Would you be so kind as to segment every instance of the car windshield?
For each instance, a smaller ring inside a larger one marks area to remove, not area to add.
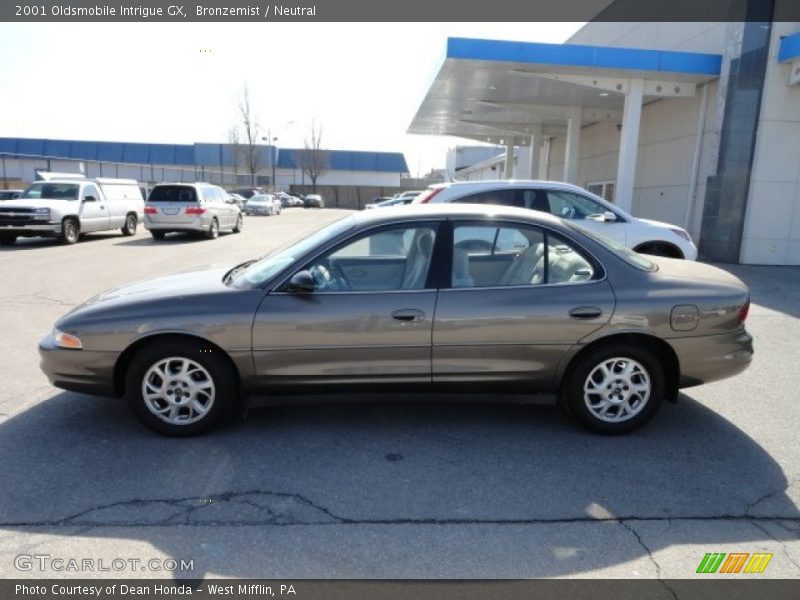
[[[355,223],[355,217],[351,216],[335,222],[320,230],[266,256],[251,264],[242,270],[231,275],[228,284],[236,288],[248,289],[259,287],[304,256],[316,247],[352,228]]]
[[[626,262],[639,269],[647,271],[658,271],[658,266],[644,255],[640,254],[625,246],[611,239],[585,227],[573,221],[564,221],[564,223],[600,244],[621,258]]]
[[[34,183],[26,189],[20,198],[27,199],[46,199],[69,200],[77,200],[80,186],[78,184],[60,183]]]

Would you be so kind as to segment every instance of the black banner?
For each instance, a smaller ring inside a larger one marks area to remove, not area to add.
[[[183,3],[179,0],[4,0],[0,5],[0,21],[35,22],[84,22],[88,21],[127,22],[167,21],[176,22],[419,22],[446,21],[452,22],[571,21],[575,22],[596,21],[618,22],[633,21],[686,22],[694,21],[717,22],[749,20],[744,1],[738,0],[576,0],[536,0],[522,2],[518,0],[492,0],[488,2],[432,2],[425,0],[295,0],[285,4],[273,3],[268,0],[205,0],[201,2]],[[800,3],[796,0],[775,0],[775,21],[800,21]]]
[[[0,580],[0,596],[3,600],[24,598],[40,600],[128,600],[132,598],[161,598],[167,600],[191,598],[206,600],[225,598],[241,598],[247,600],[278,598],[301,600],[400,600],[407,599],[466,600],[563,600],[677,600],[780,600],[797,598],[800,586],[796,580],[748,579],[723,579],[713,575],[707,580],[293,580],[86,580]]]

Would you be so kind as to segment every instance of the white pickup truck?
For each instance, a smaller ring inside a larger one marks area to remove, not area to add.
[[[120,229],[125,236],[133,236],[143,216],[144,199],[137,182],[131,179],[89,178],[70,175],[61,177],[54,177],[32,183],[18,199],[1,202],[0,207],[0,246],[13,245],[18,237],[55,237],[67,244],[75,244],[84,233]]]

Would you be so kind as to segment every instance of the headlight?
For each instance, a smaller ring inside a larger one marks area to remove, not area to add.
[[[68,333],[55,329],[53,331],[53,336],[56,346],[66,349],[82,349],[82,343],[78,337]]]
[[[37,220],[50,220],[51,216],[50,208],[36,208],[33,214],[33,218]]]
[[[677,228],[670,228],[670,232],[671,231],[678,236],[689,242],[692,242],[690,235],[685,230]]]

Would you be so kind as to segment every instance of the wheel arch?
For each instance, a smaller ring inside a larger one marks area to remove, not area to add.
[[[647,240],[649,241],[642,242],[636,245],[633,249],[636,252],[648,253],[644,251],[649,247],[661,247],[671,253],[669,257],[674,258],[685,259],[685,254],[676,244],[662,240]]]
[[[621,332],[608,335],[592,341],[584,346],[569,358],[559,373],[556,385],[557,390],[561,390],[564,384],[569,378],[571,373],[582,357],[598,348],[606,346],[628,344],[647,348],[655,353],[664,367],[666,390],[665,399],[671,402],[676,402],[678,393],[680,376],[680,362],[673,348],[665,341],[651,334],[635,332]]]
[[[242,393],[242,383],[241,374],[235,362],[227,352],[218,345],[204,337],[194,334],[182,332],[157,332],[138,339],[129,345],[118,357],[114,367],[113,376],[113,383],[115,392],[118,397],[122,397],[125,392],[125,379],[128,368],[136,354],[145,348],[153,344],[168,341],[181,341],[201,343],[210,347],[225,359],[235,376],[237,391],[237,399],[241,401]]]

